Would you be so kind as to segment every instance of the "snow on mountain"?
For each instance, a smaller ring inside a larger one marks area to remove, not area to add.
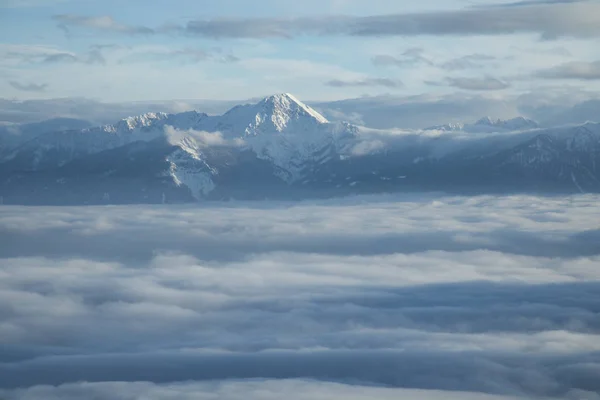
[[[191,130],[209,132],[221,132],[226,139],[240,138],[261,158],[272,162],[279,167],[283,178],[289,181],[296,179],[300,171],[306,163],[312,161],[311,156],[327,147],[337,148],[337,138],[348,134],[353,129],[347,124],[331,124],[317,112],[288,93],[268,97],[256,104],[237,106],[221,116],[210,116],[193,111],[178,114],[150,113],[123,119],[115,124],[86,129],[52,133],[43,135],[25,144],[10,154],[5,159],[17,158],[17,155],[30,153],[25,163],[30,168],[36,169],[53,164],[60,165],[75,158],[125,145],[137,141],[148,141],[163,136],[167,126],[179,131]]]
[[[210,117],[196,127],[197,130],[212,132],[221,132],[227,140],[242,139],[246,148],[251,150],[261,159],[269,161],[279,168],[278,176],[285,181],[290,182],[299,179],[307,165],[323,161],[320,156],[329,148],[335,153],[344,148],[344,141],[353,135],[353,127],[348,124],[333,124],[317,112],[297,99],[293,95],[286,93],[268,97],[256,104],[236,106],[220,117]]]
[[[341,141],[345,134],[351,135],[348,129],[340,129],[341,124],[331,124],[321,115],[289,94],[282,94],[266,98],[256,105],[234,108],[223,116],[225,120],[233,119],[251,121],[244,129],[244,142],[255,152],[259,158],[270,161],[280,168],[280,177],[286,181],[293,181],[299,179],[302,171],[308,163],[322,161],[314,157],[330,147],[334,152],[340,151]]]
[[[600,183],[600,123],[540,130],[535,122],[521,117],[509,120],[482,119],[473,124],[450,124],[429,128],[436,131],[491,133],[490,135],[436,134],[420,131],[380,131],[343,123],[332,123],[290,94],[279,94],[268,97],[257,103],[237,106],[220,116],[211,116],[193,111],[175,114],[149,113],[123,119],[112,125],[42,134],[21,145],[0,162],[0,190],[7,193],[16,190],[26,199],[30,198],[30,186],[39,189],[41,179],[59,199],[68,187],[86,198],[88,191],[101,179],[104,191],[121,192],[125,186],[137,201],[167,193],[174,198],[194,199],[241,197],[258,193],[278,196],[283,191],[325,190],[329,193],[341,188],[352,190],[369,187],[373,190],[394,190],[393,182],[402,177],[402,184],[428,188],[440,185],[504,185],[509,189],[518,181],[521,189],[538,180],[552,187],[567,186],[576,180],[578,189],[596,190]],[[124,185],[117,190],[114,182]]]
[[[529,140],[503,153],[505,157],[501,165],[517,165],[521,171],[525,171],[529,174],[535,173],[539,176],[549,177],[557,182],[570,182],[579,191],[584,192],[588,190],[595,191],[600,190],[600,124],[588,123],[584,125],[549,129]]]
[[[14,149],[2,157],[2,161],[14,160],[21,169],[38,169],[53,166],[58,166],[80,157],[119,147],[138,141],[150,141],[164,135],[164,126],[175,123],[183,129],[190,129],[201,120],[209,116],[193,112],[180,114],[148,113],[139,116],[126,118],[115,124],[76,130],[56,131],[42,134]]]
[[[568,151],[583,152],[596,153],[600,156],[600,125],[595,123],[586,123],[586,124],[572,128],[572,134],[568,135],[565,140],[565,146]]]
[[[51,132],[74,130],[81,130],[93,126],[90,122],[82,120],[69,118],[56,118],[35,123],[21,124],[12,124],[0,126],[0,156],[5,155],[13,149],[41,135]]]
[[[310,131],[329,122],[323,116],[288,93],[269,96],[256,104],[250,104],[233,107],[218,120],[218,124],[211,130],[217,130],[227,134],[239,136],[241,132],[243,137],[256,136],[262,134],[274,134],[288,132],[300,133]]]
[[[113,126],[109,125],[105,127],[107,132],[119,133],[127,131],[129,132],[146,127],[153,125],[157,121],[163,120],[168,118],[168,114],[164,113],[147,113],[142,115],[130,117],[123,119]]]
[[[432,126],[425,129],[425,130],[430,131],[441,131],[445,132],[460,131],[464,130],[465,124],[459,123],[448,123],[448,124]]]
[[[498,119],[494,120],[489,117],[484,117],[472,124],[452,123],[434,126],[424,129],[428,131],[434,131],[451,132],[462,131],[472,133],[486,133],[509,132],[529,130],[539,128],[539,125],[535,121],[521,117],[505,120]]]
[[[211,116],[193,111],[175,114],[151,113],[125,118],[112,125],[83,129],[48,133],[35,138],[12,151],[3,161],[12,162],[11,168],[15,170],[40,170],[64,165],[75,159],[139,142],[147,142],[166,139],[164,144],[175,148],[166,159],[169,166],[168,174],[176,185],[188,187],[196,199],[204,197],[215,188],[214,177],[220,171],[207,163],[203,149],[210,146],[234,146],[253,152],[258,159],[264,160],[275,166],[276,175],[284,181],[290,183],[300,179],[309,166],[327,161],[343,152],[357,132],[357,128],[347,123],[330,123],[320,114],[288,93],[269,96],[256,104],[236,106],[221,116]]]
[[[177,143],[178,149],[171,153],[166,159],[170,166],[168,173],[172,178],[174,183],[178,186],[186,186],[196,200],[200,200],[216,188],[214,181],[212,176],[218,174],[218,171],[210,166],[204,159],[201,147],[192,137],[188,136],[183,138]]]
[[[497,119],[495,121],[488,117],[484,117],[469,127],[474,129],[481,128],[485,128],[490,131],[496,131],[499,129],[509,131],[526,130],[539,128],[539,125],[535,121],[521,117],[517,117],[512,119],[506,120]]]

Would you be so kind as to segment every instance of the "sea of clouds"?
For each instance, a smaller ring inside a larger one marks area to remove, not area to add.
[[[507,196],[455,197],[426,194],[375,196],[296,203],[273,202],[148,206],[72,207],[34,207],[0,206],[0,399],[128,399],[468,399],[563,398],[575,400],[600,400],[600,195],[560,197]]]

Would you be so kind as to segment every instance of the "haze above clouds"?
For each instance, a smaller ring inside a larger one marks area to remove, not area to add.
[[[213,205],[135,207],[105,207],[45,208],[3,207],[0,211],[0,334],[3,344],[0,363],[0,395],[7,399],[90,398],[218,398],[275,398],[278,392],[302,400],[317,392],[324,398],[415,398],[485,398],[484,393],[518,398],[536,396],[594,400],[600,363],[599,329],[600,259],[597,195],[545,198],[522,196],[498,197],[444,197],[432,194],[363,197],[299,204],[269,202]],[[365,386],[387,386],[385,390]]]

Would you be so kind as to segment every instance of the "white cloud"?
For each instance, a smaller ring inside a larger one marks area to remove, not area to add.
[[[244,143],[242,139],[227,140],[223,136],[221,132],[209,132],[193,130],[178,130],[171,126],[165,126],[165,133],[168,141],[172,144],[178,144],[183,140],[189,138],[193,140],[193,145],[201,147],[224,146],[240,146]]]
[[[10,399],[61,398],[181,398],[185,396],[234,398],[230,384],[259,399],[272,390],[300,395],[321,391],[330,397],[408,396],[451,398],[449,392],[410,392],[398,388],[469,391],[476,400],[484,393],[520,396],[570,396],[574,390],[593,392],[599,385],[592,377],[600,364],[600,321],[595,310],[599,300],[600,264],[597,195],[544,198],[525,196],[443,197],[432,195],[373,196],[299,203],[259,203],[116,207],[3,207],[0,212],[0,338],[3,344],[0,362],[0,396]],[[290,381],[227,383],[222,380],[251,378],[294,379],[387,385],[393,390]],[[32,387],[43,384],[54,385],[80,381],[151,381],[156,384],[76,384],[58,387]],[[220,382],[162,386],[157,384],[193,380]],[[302,391],[290,389],[296,385],[307,385]],[[31,388],[12,392],[11,387]]]

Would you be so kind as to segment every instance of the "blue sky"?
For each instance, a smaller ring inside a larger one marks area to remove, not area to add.
[[[160,0],[151,2],[138,0],[0,0],[0,97],[18,100],[73,97],[86,97],[110,102],[182,99],[244,99],[279,92],[291,92],[306,100],[328,100],[387,94],[397,96],[442,96],[454,93],[469,93],[497,97],[552,90],[586,92],[600,90],[600,4],[596,1],[532,1],[516,3],[464,0],[435,0],[423,2],[388,0],[307,0],[302,2],[277,0]]]

